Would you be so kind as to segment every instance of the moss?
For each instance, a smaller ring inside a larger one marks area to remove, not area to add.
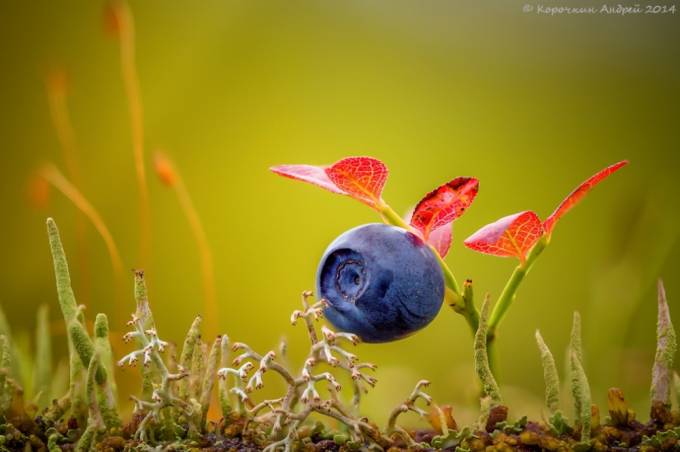
[[[441,407],[423,390],[429,382],[421,380],[407,399],[393,409],[384,430],[360,415],[360,394],[371,389],[378,381],[365,372],[376,368],[372,363],[363,363],[346,347],[356,345],[356,336],[316,325],[326,306],[324,300],[313,302],[309,291],[302,295],[302,310],[292,313],[293,324],[301,319],[310,341],[310,350],[299,372],[290,369],[285,359],[285,343],[276,351],[260,354],[244,343],[231,344],[226,335],[216,338],[209,346],[201,340],[200,317],[193,321],[187,333],[178,366],[162,354],[169,344],[160,339],[155,327],[142,272],[135,272],[136,310],[125,338],[138,347],[120,360],[119,365],[142,363],[142,378],[151,390],[134,399],[135,412],[123,426],[118,416],[108,320],[105,314],[96,315],[93,338],[86,332],[82,310],[74,304],[65,258],[53,221],[49,228],[63,316],[66,320],[73,376],[83,376],[82,380],[72,379],[71,392],[55,400],[39,417],[27,416],[21,387],[12,377],[12,351],[10,338],[0,333],[0,450],[105,450],[166,448],[178,450],[209,448],[247,450],[384,450],[454,449],[458,451],[551,450],[608,450],[615,447],[644,450],[672,450],[680,447],[680,415],[670,410],[670,388],[674,378],[672,371],[675,337],[662,284],[659,288],[658,349],[653,369],[651,421],[645,425],[635,420],[635,413],[626,405],[622,390],[611,388],[608,395],[609,418],[600,423],[599,409],[592,404],[590,389],[584,367],[580,315],[574,314],[569,350],[569,379],[575,404],[576,420],[573,427],[559,410],[559,377],[552,354],[538,331],[536,335],[546,384],[546,405],[551,414],[549,422],[508,419],[508,407],[503,404],[498,383],[489,364],[488,335],[489,297],[484,300],[473,345],[475,369],[482,388],[482,418],[476,430],[457,426],[450,408]],[[265,383],[264,374],[268,371],[280,377],[286,388],[279,398],[253,400]],[[410,411],[429,421],[432,428],[413,432],[398,424],[401,415]],[[219,406],[223,418],[218,422],[207,421],[216,377],[219,378]],[[340,373],[351,378],[352,405],[345,405]],[[39,357],[51,362],[49,341],[37,335]],[[47,311],[41,308],[38,325],[46,325]],[[79,398],[86,403],[84,415],[74,403]],[[42,369],[36,381],[44,381],[48,366]],[[230,363],[230,350],[240,353]],[[312,415],[331,422],[310,421]]]

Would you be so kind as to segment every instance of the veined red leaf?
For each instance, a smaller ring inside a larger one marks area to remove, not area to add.
[[[478,192],[479,183],[476,178],[464,177],[458,177],[430,192],[418,203],[410,222],[413,227],[420,231],[426,240],[433,231],[449,224],[462,214],[472,203]]]
[[[525,211],[504,217],[491,224],[486,225],[464,241],[465,246],[482,253],[506,257],[516,257],[523,262],[528,252],[544,234],[543,224],[534,211]]]
[[[543,226],[547,235],[551,234],[558,220],[579,202],[594,187],[609,176],[627,164],[628,160],[624,160],[607,167],[597,173],[582,183],[565,198],[555,210],[546,220]]]
[[[382,202],[381,195],[388,173],[387,167],[379,160],[368,157],[350,157],[341,160],[326,168],[325,173],[335,186],[352,197],[372,207],[377,209]]]
[[[452,243],[452,227],[450,223],[431,232],[425,243],[432,245],[442,258],[447,255]],[[410,209],[404,217],[405,222],[409,224],[411,223],[412,216],[414,212],[414,209]],[[422,237],[422,233],[415,228],[414,232]]]
[[[448,224],[443,226],[432,231],[428,237],[427,242],[434,247],[442,258],[443,258],[447,255],[452,243],[452,224]]]
[[[302,181],[316,185],[331,192],[341,194],[348,194],[340,189],[330,180],[325,171],[325,167],[309,165],[280,165],[269,168],[270,170],[276,174],[289,178]]]

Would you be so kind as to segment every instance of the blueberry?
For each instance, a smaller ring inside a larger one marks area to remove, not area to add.
[[[325,311],[326,318],[339,330],[356,334],[364,341],[373,343],[393,341],[409,335],[429,324],[439,311],[444,297],[444,279],[436,255],[419,237],[403,229],[383,224],[366,224],[352,229],[342,234],[329,245],[322,258],[317,271],[317,294],[331,304]]]

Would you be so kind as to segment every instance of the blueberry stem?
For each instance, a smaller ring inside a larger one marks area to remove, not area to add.
[[[386,223],[403,228],[410,231],[414,229],[405,222],[403,218],[398,214],[388,205],[383,201],[379,207],[378,205],[378,210],[381,215]]]

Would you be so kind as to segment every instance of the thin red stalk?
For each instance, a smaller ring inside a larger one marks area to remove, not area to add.
[[[116,280],[116,305],[120,305],[122,300],[123,274],[123,264],[118,249],[112,236],[104,221],[97,211],[75,186],[53,165],[46,165],[41,172],[42,176],[53,186],[72,202],[91,222],[102,238],[109,254]]]
[[[143,113],[137,68],[135,61],[135,36],[134,21],[129,7],[125,1],[120,1],[113,6],[118,24],[117,30],[120,43],[121,72],[128,104],[130,120],[136,177],[139,195],[140,235],[140,265],[148,271],[149,267],[151,248],[151,227],[149,193],[145,170]]]
[[[214,276],[214,264],[212,254],[203,225],[195,208],[192,200],[181,176],[167,156],[157,153],[155,157],[156,172],[163,183],[175,191],[182,211],[187,219],[199,252],[204,296],[204,311],[205,325],[207,337],[214,337],[218,330],[218,308]]]
[[[51,117],[62,152],[68,175],[76,187],[82,187],[80,167],[78,162],[76,141],[67,102],[67,76],[62,70],[54,70],[48,76],[46,87],[47,95]],[[86,300],[90,299],[90,281],[87,248],[87,220],[79,210],[76,219],[76,235],[78,247],[78,259],[80,296]]]

